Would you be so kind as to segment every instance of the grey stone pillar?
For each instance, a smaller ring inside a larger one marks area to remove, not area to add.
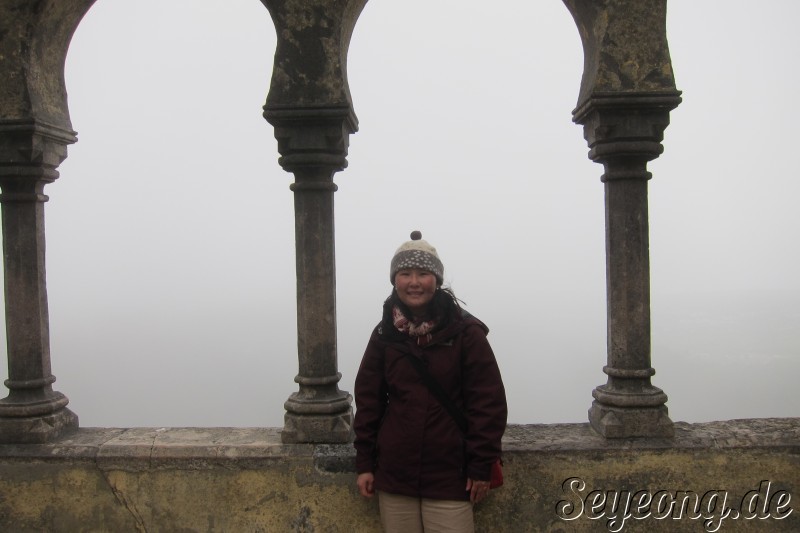
[[[0,77],[3,87],[0,96],[0,200],[2,211],[3,254],[7,343],[9,376],[5,382],[10,394],[0,401],[0,443],[38,443],[48,441],[78,427],[78,417],[66,407],[68,400],[62,393],[53,390],[54,377],[51,372],[48,313],[45,268],[44,186],[58,177],[57,167],[67,155],[66,147],[77,140],[69,120],[64,82],[64,62],[71,37],[79,22],[94,0],[44,0],[40,2],[6,1],[0,4]]]
[[[340,443],[352,440],[352,397],[337,387],[340,377],[337,359],[334,224],[334,173],[345,168],[349,136],[357,130],[357,120],[353,109],[346,78],[347,49],[354,26],[366,0],[320,0],[308,1],[262,0],[269,11],[275,25],[278,39],[271,85],[263,115],[275,128],[281,166],[296,177],[290,189],[294,192],[296,251],[298,346],[299,371],[295,379],[300,389],[285,402],[286,415],[282,436],[283,442]]]
[[[0,442],[44,442],[78,426],[78,419],[66,406],[69,400],[51,387],[55,379],[51,372],[45,266],[44,202],[48,199],[42,192],[44,185],[57,177],[56,167],[66,155],[66,144],[75,140],[74,133],[35,125],[0,121],[0,153],[3,163],[0,167],[0,185],[1,189],[5,304],[9,378],[4,382],[10,391],[7,398],[0,400]]]
[[[610,0],[591,2],[584,0],[564,0],[578,26],[584,49],[584,70],[578,106],[573,112],[575,122],[583,125],[591,159],[604,165],[606,237],[607,323],[607,383],[593,390],[594,401],[589,411],[589,421],[594,429],[607,438],[644,437],[669,437],[673,435],[673,425],[668,415],[665,393],[650,383],[655,372],[651,365],[649,275],[648,179],[647,163],[661,154],[663,133],[669,122],[669,112],[680,103],[680,93],[675,88],[666,38],[666,1]]]

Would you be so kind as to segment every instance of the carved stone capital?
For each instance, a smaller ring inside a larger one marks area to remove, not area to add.
[[[265,106],[264,117],[274,127],[280,155],[279,163],[286,171],[296,173],[308,168],[328,169],[329,175],[346,168],[350,134],[357,131],[357,120],[350,106],[309,108],[305,107],[293,108],[273,108]]]
[[[644,93],[616,93],[593,96],[573,111],[573,120],[583,126],[584,133],[589,149],[589,158],[593,161],[604,165],[605,172],[601,178],[602,181],[621,179],[650,179],[651,175],[646,169],[646,164],[660,155],[663,151],[662,143],[664,131],[669,123],[669,112],[681,103],[680,92],[673,91],[662,94]]]
[[[590,149],[589,158],[606,166],[602,181],[620,179],[648,179],[652,176],[646,170],[646,163],[662,154],[663,131],[669,123],[669,111],[680,103],[680,92],[676,90],[666,35],[666,0],[563,0],[575,20],[582,42],[584,54],[584,66],[577,106],[573,112],[574,122],[584,125],[584,134]]]
[[[57,179],[59,175],[57,168],[67,156],[67,146],[77,141],[76,132],[30,119],[20,120],[0,119],[0,185],[3,189],[2,201],[14,201],[14,195],[30,188],[29,182],[41,182],[40,187]]]
[[[332,174],[345,168],[350,135],[358,129],[347,80],[347,55],[353,30],[367,0],[261,0],[269,12],[275,26],[277,39],[272,78],[263,116],[274,126],[280,157],[279,162],[284,169],[296,174],[303,169],[316,169]]]

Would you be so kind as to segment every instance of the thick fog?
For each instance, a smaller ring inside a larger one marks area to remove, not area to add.
[[[67,395],[83,426],[283,426],[283,403],[297,387],[296,321],[292,176],[281,169],[272,127],[261,116],[270,81],[276,35],[267,11],[258,0],[139,0],[135,2],[96,2],[77,31],[66,64],[71,120],[80,137],[60,168],[61,178],[46,188],[47,270],[54,388]],[[348,60],[349,83],[361,130],[350,137],[349,168],[335,176],[339,369],[342,389],[351,391],[360,357],[389,290],[388,269],[393,251],[417,228],[437,248],[445,266],[445,282],[488,327],[508,393],[511,423],[586,422],[592,389],[606,379],[605,268],[602,167],[589,161],[582,128],[572,122],[584,62],[575,22],[561,2],[369,1],[354,30]],[[663,156],[649,165],[653,384],[667,392],[672,420],[693,421],[800,415],[800,280],[800,221],[796,134],[800,3],[793,0],[704,2],[669,0],[668,33],[677,86],[684,94],[665,133]]]

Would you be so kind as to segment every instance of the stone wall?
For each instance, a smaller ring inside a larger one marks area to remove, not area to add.
[[[203,428],[155,428],[115,429],[83,428],[50,444],[0,445],[0,532],[148,531],[219,532],[379,532],[376,501],[362,499],[356,492],[352,449],[350,445],[282,444],[279,429]],[[676,423],[674,439],[603,439],[586,424],[510,426],[504,439],[506,484],[476,509],[478,532],[592,531],[762,531],[800,531],[800,513],[794,510],[800,488],[800,418],[745,420],[696,424]],[[612,504],[615,494],[623,504],[632,493],[642,509],[631,504],[629,518]],[[722,508],[739,508],[743,497],[754,506],[751,519]],[[591,501],[598,505],[590,519]]]

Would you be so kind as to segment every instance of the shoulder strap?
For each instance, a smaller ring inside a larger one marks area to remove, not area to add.
[[[467,434],[468,422],[466,417],[460,409],[455,405],[436,379],[429,372],[423,360],[415,355],[407,344],[394,342],[385,342],[384,353],[389,344],[397,348],[407,357],[419,374],[423,382],[446,410],[454,420],[463,433]],[[463,319],[462,320],[454,333],[462,331],[467,325]],[[473,317],[468,313],[462,310],[462,316],[464,319]]]
[[[420,375],[424,383],[453,418],[463,433],[467,433],[467,420],[464,414],[455,405],[436,379],[430,374],[424,362],[418,357],[404,350],[405,354]]]

